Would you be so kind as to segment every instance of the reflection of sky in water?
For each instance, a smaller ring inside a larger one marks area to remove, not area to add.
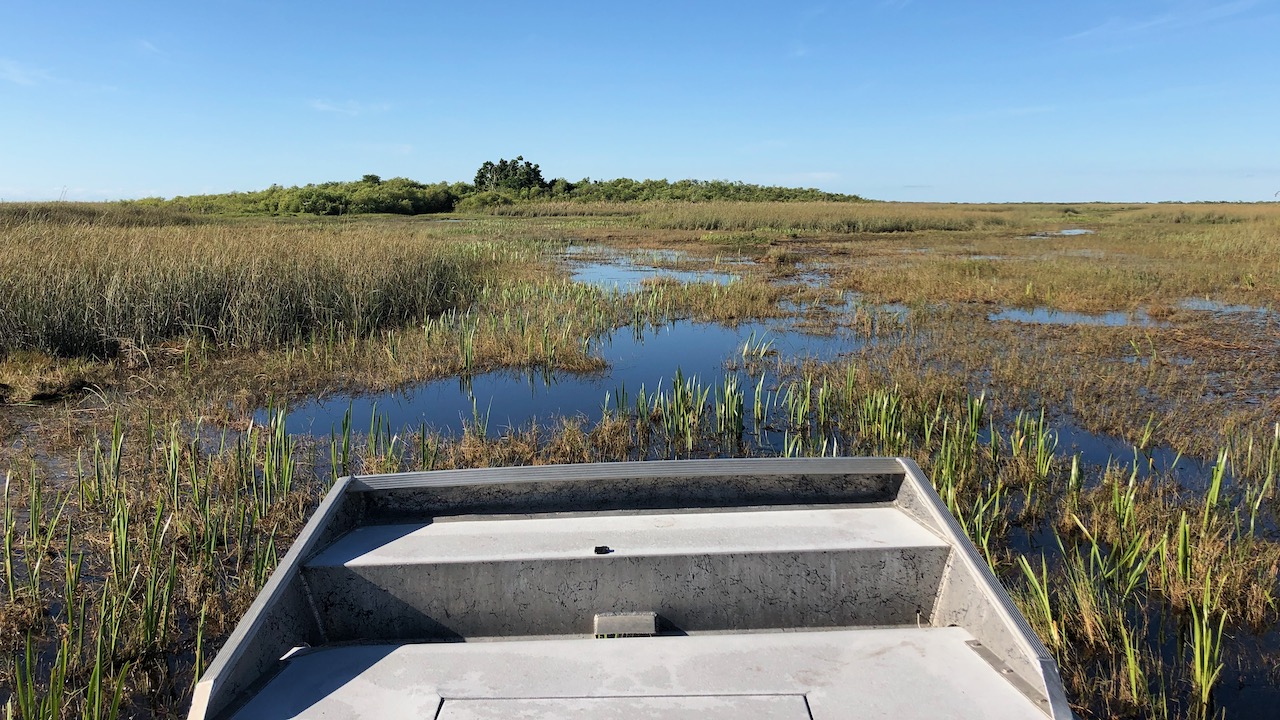
[[[1213,463],[1182,456],[1172,448],[1165,446],[1150,448],[1144,453],[1136,450],[1132,444],[1117,437],[1092,433],[1067,420],[1059,420],[1054,425],[1054,430],[1058,435],[1058,454],[1069,458],[1070,453],[1078,453],[1085,466],[1102,466],[1115,465],[1131,472],[1136,460],[1139,477],[1144,478],[1153,473],[1169,473],[1184,487],[1195,490],[1203,490],[1209,482]],[[1091,474],[1092,479],[1096,480],[1101,477]]]
[[[907,319],[911,313],[911,307],[905,303],[895,302],[877,303],[869,300],[859,292],[849,291],[844,294],[844,311],[851,313],[860,310],[877,312],[892,316],[901,321]]]
[[[404,390],[379,394],[337,395],[294,405],[290,410],[286,426],[290,432],[326,435],[340,426],[349,406],[356,429],[366,426],[376,408],[396,431],[415,430],[423,425],[442,431],[459,432],[464,422],[471,422],[474,411],[488,418],[490,430],[527,425],[533,419],[543,425],[555,418],[582,415],[598,419],[608,394],[611,405],[620,387],[633,398],[643,384],[650,395],[657,389],[670,390],[672,376],[678,368],[685,377],[696,375],[704,385],[717,385],[726,373],[725,361],[740,358],[741,347],[754,332],[757,345],[762,339],[784,358],[813,358],[829,360],[858,347],[860,341],[846,334],[816,336],[788,330],[781,324],[743,323],[736,328],[685,321],[643,331],[640,338],[625,328],[596,344],[597,351],[610,366],[599,373],[585,374],[498,371],[474,377],[469,384],[455,377],[434,381]],[[754,401],[754,379],[740,378],[748,409]],[[265,413],[259,413],[258,421],[265,421]]]
[[[1271,309],[1249,305],[1237,304],[1229,304],[1204,298],[1189,298],[1179,302],[1177,307],[1181,309],[1232,315],[1256,315],[1264,317],[1275,313]]]
[[[639,266],[631,263],[608,262],[575,263],[571,269],[573,281],[609,289],[617,288],[624,291],[636,290],[644,280],[657,277],[672,278],[683,283],[714,283],[723,285],[735,280],[736,276],[727,273],[708,271],[682,271]]]
[[[1056,237],[1065,237],[1087,235],[1096,234],[1094,230],[1082,228],[1071,228],[1055,231],[1045,231],[1033,233],[1031,235],[1021,236],[1025,239],[1034,239]]]
[[[988,321],[1009,321],[1026,323],[1056,325],[1086,325],[1119,326],[1135,325],[1140,326],[1155,326],[1160,325],[1141,310],[1133,313],[1111,312],[1095,315],[1060,311],[1044,308],[1029,309],[1006,309],[988,314]]]
[[[646,263],[669,264],[679,264],[689,258],[684,252],[677,250],[646,250],[627,253],[613,249],[583,245],[572,245],[564,249],[563,256],[568,263],[572,280],[606,289],[636,290],[644,280],[657,277],[670,278],[686,283],[704,283],[727,284],[738,277],[730,273],[704,270],[685,270],[651,267]],[[740,262],[742,258],[735,258],[734,262]]]

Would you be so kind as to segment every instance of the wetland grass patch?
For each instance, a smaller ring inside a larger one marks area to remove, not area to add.
[[[285,224],[198,225],[145,228],[66,224],[38,219],[0,229],[0,352],[35,350],[57,356],[109,357],[133,348],[145,350],[170,340],[198,337],[223,345],[254,349],[300,338],[366,336],[384,328],[416,321],[468,302],[498,263],[490,246],[443,244],[409,234],[388,234],[334,224],[321,229]]]

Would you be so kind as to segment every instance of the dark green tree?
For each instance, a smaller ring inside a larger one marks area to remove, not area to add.
[[[539,165],[526,161],[522,155],[513,160],[500,159],[497,163],[486,160],[476,173],[475,182],[476,189],[480,191],[509,190],[517,192],[543,189],[549,186],[542,175]]]

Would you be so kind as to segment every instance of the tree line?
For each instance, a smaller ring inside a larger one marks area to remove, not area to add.
[[[715,180],[636,180],[625,178],[571,182],[563,178],[545,181],[539,166],[520,157],[484,163],[477,172],[474,183],[453,182],[424,183],[401,177],[386,179],[370,174],[356,181],[323,183],[286,187],[275,185],[259,191],[144,199],[131,202],[141,205],[165,206],[173,210],[196,214],[284,215],[289,214],[339,215],[381,213],[410,215],[482,210],[492,206],[545,201],[630,202],[658,200],[700,202],[717,200],[748,201],[862,201],[858,195],[831,193],[811,188],[794,188]]]

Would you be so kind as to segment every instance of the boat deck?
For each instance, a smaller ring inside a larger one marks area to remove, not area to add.
[[[660,718],[664,720],[914,718],[1065,719],[1072,717],[1053,662],[917,466],[898,457],[668,461],[481,469],[342,478],[333,487],[194,691],[190,720],[322,718],[328,720],[434,720]]]
[[[893,507],[849,507],[845,508],[805,508],[726,512],[701,512],[591,515],[488,519],[446,518],[424,523],[378,525],[357,528],[307,562],[308,567],[396,565],[566,559],[593,560],[598,547],[614,557],[825,551],[830,552],[891,547],[948,548],[948,543]]]
[[[331,646],[296,655],[234,718],[324,718],[332,720],[388,720],[411,717],[444,720],[661,718],[665,720],[891,718],[932,718],[1043,719],[1047,713],[1019,691],[975,648],[972,636],[961,628],[918,628],[910,627],[614,639],[571,638],[440,643]]]

